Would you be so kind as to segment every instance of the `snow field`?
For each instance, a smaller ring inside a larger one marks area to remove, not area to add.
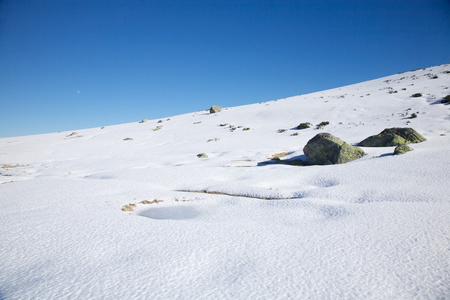
[[[444,299],[450,297],[450,231],[449,172],[450,128],[449,105],[437,104],[441,98],[450,93],[449,65],[412,71],[345,87],[258,104],[229,108],[213,115],[203,111],[158,120],[88,129],[34,136],[0,139],[0,191],[0,299],[251,299]],[[289,152],[283,159],[304,158],[302,148],[318,132],[328,132],[353,144],[388,127],[412,127],[427,138],[427,142],[410,145],[415,150],[400,156],[392,156],[393,148],[363,148],[367,156],[344,165],[302,167],[279,164],[257,166],[275,153]],[[329,125],[322,129],[293,130],[301,121],[315,124],[329,120]],[[136,204],[134,211],[125,212],[120,209],[126,204]],[[144,204],[139,202],[161,199],[160,203]],[[410,113],[419,111],[418,118],[409,119]],[[207,159],[196,158],[198,153],[207,153]],[[424,96],[415,98],[410,95],[421,92]],[[434,80],[428,74],[438,74]]]

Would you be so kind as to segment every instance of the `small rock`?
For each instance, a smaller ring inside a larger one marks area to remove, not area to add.
[[[144,123],[148,121],[147,119],[143,119],[138,123]]]
[[[127,138],[122,139],[125,141],[130,141],[134,139],[132,138],[127,137]]]
[[[222,109],[222,108],[223,107],[214,105],[210,108],[210,112],[211,114],[220,112]]]
[[[413,149],[407,145],[400,145],[396,147],[394,151],[394,155],[400,155],[410,151],[413,151]]]
[[[196,157],[201,158],[208,158],[208,155],[204,153],[200,153],[196,155],[198,156]]]
[[[295,128],[299,130],[310,128],[312,124],[308,122],[303,122],[305,123],[301,123]]]
[[[322,122],[316,126],[316,129],[321,129],[330,124],[329,123],[328,121],[324,121]]]
[[[450,103],[450,95],[448,95],[444,97],[441,101],[441,103],[445,104]]]

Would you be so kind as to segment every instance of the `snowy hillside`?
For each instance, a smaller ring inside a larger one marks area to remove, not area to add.
[[[215,115],[206,110],[165,119],[50,134],[0,139],[0,299],[367,299],[446,299],[450,298],[450,127],[450,106],[440,101],[450,93],[450,64],[398,74],[335,89],[245,106],[226,108]],[[365,157],[346,164],[323,166],[296,166],[286,163],[289,159],[306,161],[302,147],[319,132],[328,132],[353,145],[389,127],[411,127],[427,138],[426,142],[409,145],[415,150],[402,155],[392,155],[394,147],[372,148],[364,147]],[[314,125],[304,130],[294,129],[303,121]],[[280,161],[266,162],[278,153],[284,153]],[[322,122],[330,122],[320,130],[315,126]],[[198,158],[203,152],[208,158]]]

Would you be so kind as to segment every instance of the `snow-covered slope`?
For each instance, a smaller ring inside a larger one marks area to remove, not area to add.
[[[0,299],[285,299],[444,299],[450,297],[450,189],[448,183],[450,179],[450,106],[439,103],[443,97],[450,94],[450,65],[443,65],[404,73],[340,88],[263,103],[225,109],[217,114],[201,111],[166,119],[51,134],[0,139]],[[398,156],[392,156],[393,148],[363,148],[367,156],[344,165],[302,167],[285,164],[261,164],[277,153],[288,152],[282,159],[305,159],[302,148],[318,132],[328,132],[352,144],[389,127],[412,127],[427,138],[427,142],[411,145],[414,151]],[[294,129],[301,122],[317,124],[323,121],[331,123],[324,128]],[[197,158],[198,153],[206,153],[209,158]],[[121,209],[132,203],[132,212]]]

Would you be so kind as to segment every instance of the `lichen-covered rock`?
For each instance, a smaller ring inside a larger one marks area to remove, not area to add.
[[[214,105],[210,108],[210,112],[211,114],[220,112],[222,109],[222,108],[223,107]]]
[[[359,143],[358,146],[365,147],[382,147],[395,146],[422,142],[427,140],[424,137],[411,128],[390,128],[383,130],[380,134],[368,137]]]
[[[330,124],[328,121],[324,121],[322,122],[317,125],[316,124],[316,129],[321,129]]]
[[[306,129],[311,127],[311,123],[307,122],[303,122],[305,123],[301,123],[295,128],[298,130]]]
[[[413,149],[407,145],[400,145],[396,147],[394,151],[394,155],[400,155],[410,151],[413,151]]]
[[[364,155],[364,151],[358,147],[352,146],[338,138],[328,133],[319,133],[310,140],[309,140],[303,150],[305,155],[308,159],[309,164],[325,165],[334,164],[341,164],[349,162],[362,157]]]

